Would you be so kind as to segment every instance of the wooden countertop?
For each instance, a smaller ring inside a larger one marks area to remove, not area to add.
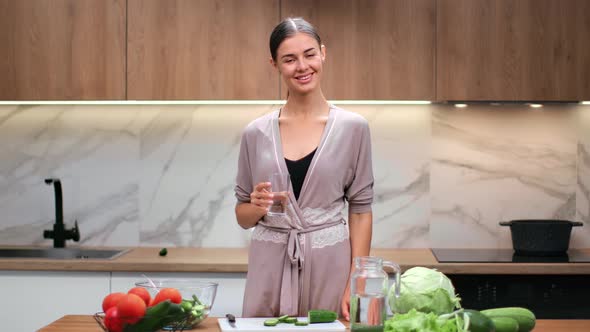
[[[39,332],[104,332],[95,320],[93,316],[87,315],[68,315],[61,318],[47,326],[37,331]],[[587,332],[590,325],[590,320],[537,320],[534,332],[561,332],[565,331],[572,332]],[[208,318],[198,327],[191,331],[204,332],[216,332],[220,331],[216,318]]]
[[[160,248],[140,247],[138,248],[125,248],[128,252],[112,260],[81,260],[21,259],[0,259],[0,270],[43,271],[66,271],[161,272],[247,272],[248,248],[168,248],[168,254],[164,258],[158,255]],[[435,268],[446,274],[590,274],[590,263],[438,263],[431,251],[426,249],[373,249],[370,254],[398,263],[403,270],[416,266]],[[590,249],[583,249],[584,252],[590,253]]]

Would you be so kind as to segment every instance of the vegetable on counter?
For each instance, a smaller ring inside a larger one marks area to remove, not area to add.
[[[414,267],[407,270],[401,275],[400,286],[400,294],[399,298],[395,298],[395,282],[391,287],[388,295],[390,307],[394,313],[407,313],[412,309],[422,312],[427,313],[431,312],[439,315],[453,312],[456,308],[460,308],[460,298],[456,295],[454,287],[450,279],[442,273],[436,270],[423,267]]]
[[[469,316],[469,332],[495,332],[495,327],[493,321],[488,317],[484,315],[480,312],[476,310],[468,309],[463,310],[463,315]]]
[[[402,274],[400,282],[400,298],[395,298],[395,283],[390,289],[388,297],[394,316],[386,320],[384,326],[384,332],[531,332],[535,326],[536,319],[534,313],[528,309],[520,307],[509,307],[488,309],[479,311],[470,309],[461,309],[460,300],[449,278],[436,270],[422,267],[414,267]]]
[[[264,326],[268,326],[272,327],[278,325],[279,321],[280,323],[279,319],[272,318],[274,319],[268,319],[263,322]]]
[[[516,321],[517,329],[514,331],[523,332],[530,332],[535,326],[536,318],[533,312],[528,309],[520,307],[506,307],[502,308],[496,308],[484,310],[481,311],[482,314],[490,318],[495,324],[497,332],[503,332],[512,331],[514,323],[511,321],[503,318],[509,318]]]
[[[333,322],[338,318],[338,314],[336,312],[328,310],[309,310],[308,313],[308,321],[310,324],[319,323],[328,323]]]
[[[281,323],[288,324],[293,324],[296,326],[306,326],[310,324],[326,323],[330,323],[336,321],[339,315],[335,312],[330,310],[323,310],[316,309],[308,311],[308,321],[299,321],[297,317],[292,317],[288,315],[283,315],[277,318],[272,318],[266,319],[263,323],[264,326],[274,327]]]
[[[127,294],[119,292],[109,294],[103,298],[102,306],[105,313],[103,322],[108,332],[147,332],[158,331],[167,326],[173,326],[179,329],[189,329],[203,320],[207,316],[208,310],[194,294],[191,299],[183,299],[179,290],[175,288],[161,288],[153,299],[148,291],[141,287],[133,287]]]
[[[159,256],[163,256],[162,257],[167,255],[168,251],[167,252],[167,248],[162,248],[159,252]]]
[[[411,309],[408,313],[400,314],[396,314],[391,318],[385,321],[384,328],[384,332],[461,332],[468,332],[469,318],[463,319],[464,316],[460,314],[461,310],[453,313],[442,315],[438,315],[432,312],[428,313],[420,312],[415,309]]]
[[[514,319],[509,317],[496,317],[491,319],[497,332],[518,332],[519,330],[519,326],[518,322]]]

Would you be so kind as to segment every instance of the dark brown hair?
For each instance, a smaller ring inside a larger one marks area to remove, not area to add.
[[[318,43],[321,47],[321,40],[319,35],[314,27],[310,23],[299,17],[294,18],[286,18],[275,27],[270,36],[270,40],[269,44],[270,48],[270,52],[273,60],[276,62],[277,50],[280,45],[285,39],[294,35],[299,32],[304,33],[314,38]]]

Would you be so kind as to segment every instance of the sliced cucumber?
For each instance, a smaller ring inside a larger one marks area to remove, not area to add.
[[[293,324],[296,326],[307,326],[309,323],[305,321],[297,321]]]
[[[274,326],[278,325],[279,321],[279,319],[272,318],[274,319],[268,319],[264,321],[264,326]]]
[[[292,324],[297,322],[299,320],[295,317],[288,317],[284,319],[284,322],[287,323]]]

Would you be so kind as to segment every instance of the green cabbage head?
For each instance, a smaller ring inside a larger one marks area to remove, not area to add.
[[[395,298],[395,282],[390,289],[388,298],[391,310],[395,313],[407,313],[412,309],[426,313],[432,312],[438,315],[454,312],[455,308],[460,308],[460,298],[455,294],[455,290],[449,278],[442,273],[436,270],[423,267],[414,267],[407,270],[401,275],[400,288],[400,294],[399,298]]]

